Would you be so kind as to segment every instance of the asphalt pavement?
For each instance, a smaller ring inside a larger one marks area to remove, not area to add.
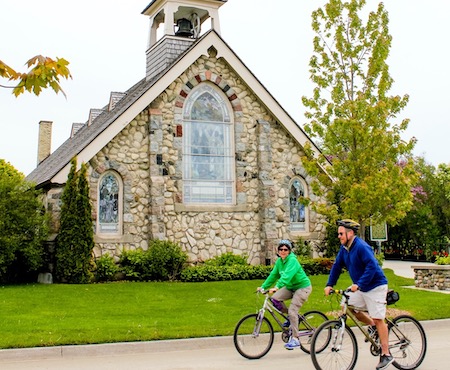
[[[234,346],[232,337],[220,337],[108,344],[65,346],[38,348],[0,350],[0,369],[5,370],[140,370],[230,370],[245,369],[272,370],[276,368],[298,368],[304,370],[315,370],[310,357],[300,350],[288,351],[284,349],[282,340],[278,337],[269,353],[260,360],[248,360],[239,355]],[[422,321],[427,336],[428,350],[425,359],[419,369],[424,370],[443,370],[449,368],[450,360],[450,319]],[[369,351],[369,347],[357,332],[359,355],[355,370],[374,369],[379,359],[372,356]],[[411,266],[417,263],[401,261],[385,261],[384,268],[393,268],[396,274],[407,277],[413,277]]]

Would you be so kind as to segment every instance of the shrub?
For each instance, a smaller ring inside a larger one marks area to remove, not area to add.
[[[104,255],[96,259],[94,272],[96,281],[110,281],[115,280],[116,275],[119,271],[119,267],[114,261],[113,257],[108,255]]]
[[[87,283],[91,281],[92,277],[92,253],[94,246],[92,222],[92,211],[89,196],[89,185],[87,181],[87,166],[83,163],[79,172],[76,172],[77,164],[76,158],[71,159],[71,166],[67,181],[64,187],[61,197],[61,213],[60,228],[57,239],[56,252],[55,256],[56,262],[56,276],[59,281],[67,283]]]
[[[435,264],[440,265],[450,265],[450,256],[444,257],[443,255],[442,257],[438,257],[435,262]]]
[[[228,252],[221,255],[215,257],[206,261],[205,262],[206,265],[217,266],[223,266],[244,265],[248,265],[247,258],[249,257],[246,255],[236,255],[231,252]]]
[[[169,241],[151,240],[149,243],[149,248],[146,254],[149,261],[151,261],[150,265],[149,274],[150,280],[160,280],[164,281],[169,280],[176,280],[179,276],[186,263],[187,263],[188,257],[186,253],[182,251],[181,247],[177,244]]]
[[[128,279],[146,281],[144,280],[157,281],[177,280],[188,259],[187,254],[182,251],[181,247],[177,244],[169,241],[151,240],[149,243],[149,248],[146,252],[141,249],[126,251],[123,252],[120,259],[121,270]]]
[[[299,261],[305,271],[307,275],[312,275],[329,274],[329,273],[334,262],[334,259],[326,258],[314,258],[298,257]]]
[[[48,233],[48,218],[43,211],[43,205],[39,198],[41,192],[34,190],[34,184],[25,181],[23,175],[7,162],[0,158],[0,277],[0,282],[14,283],[36,281],[37,273],[43,270],[45,262],[43,256],[45,255],[44,242]]]
[[[265,279],[269,274],[273,267],[260,265],[255,266],[249,265],[241,265],[215,266],[207,263],[197,266],[191,266],[184,269],[181,273],[180,280],[184,282],[196,282],[215,281],[238,280],[246,280]]]

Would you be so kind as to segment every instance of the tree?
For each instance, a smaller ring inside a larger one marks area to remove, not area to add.
[[[94,244],[93,239],[93,235],[91,209],[89,198],[89,190],[86,175],[87,170],[85,164],[82,165],[79,173],[76,172],[77,164],[76,157],[71,160],[71,168],[61,196],[61,215],[60,228],[57,239],[56,254],[56,276],[59,281],[70,283],[85,283],[89,282],[91,277],[90,266]]]
[[[43,89],[50,87],[57,93],[61,92],[65,96],[66,96],[59,83],[59,78],[62,77],[67,79],[72,77],[68,68],[69,62],[62,58],[56,58],[56,60],[41,55],[37,55],[27,61],[26,66],[31,69],[26,73],[19,73],[0,60],[0,77],[6,78],[10,81],[18,81],[17,85],[11,86],[0,85],[0,87],[13,89],[13,93],[16,97],[26,91],[31,92],[38,96]]]
[[[432,260],[434,254],[447,249],[449,245],[450,235],[450,188],[448,184],[450,183],[450,167],[444,164],[440,164],[437,169],[432,165],[425,162],[424,158],[418,157],[415,161],[416,171],[420,175],[417,181],[412,188],[412,192],[414,199],[413,206],[407,214],[405,218],[401,220],[399,224],[390,228],[389,234],[388,249],[395,250],[402,255],[425,256],[428,260]]]
[[[92,208],[89,195],[89,185],[87,179],[87,164],[82,163],[78,178],[78,192],[76,200],[77,207],[78,227],[79,239],[78,237],[79,257],[79,263],[81,267],[82,274],[81,281],[88,282],[91,278],[92,263],[94,243],[94,236],[92,220]]]
[[[321,147],[322,155],[314,157],[307,145],[304,164],[311,174],[316,174],[321,182],[313,184],[315,192],[322,195],[324,184],[329,204],[314,204],[318,211],[334,220],[338,217],[349,217],[362,223],[360,235],[364,236],[364,227],[371,219],[376,222],[385,220],[392,224],[403,218],[412,205],[411,185],[415,177],[411,155],[415,140],[406,142],[401,139],[401,134],[407,128],[409,120],[405,119],[398,124],[391,123],[408,103],[408,96],[388,96],[393,81],[389,74],[387,60],[391,44],[391,37],[388,31],[388,15],[381,2],[376,12],[371,12],[365,25],[359,16],[365,4],[365,0],[330,0],[325,6],[312,13],[312,26],[316,34],[313,41],[314,53],[310,60],[311,79],[315,85],[312,98],[302,97],[303,104],[307,108],[305,130]],[[329,173],[326,177],[320,174],[318,164]]]
[[[39,199],[40,193],[34,189],[34,184],[24,181],[24,175],[7,162],[0,158],[0,215],[0,270],[0,282],[22,282],[36,279],[36,273],[43,267],[44,241],[48,232],[48,220],[43,211],[43,205]]]

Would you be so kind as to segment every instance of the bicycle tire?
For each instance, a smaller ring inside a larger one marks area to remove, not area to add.
[[[408,315],[401,315],[392,319],[393,326],[392,324],[388,325],[389,335],[389,347],[391,354],[394,358],[393,364],[397,369],[406,370],[416,369],[423,362],[427,348],[427,341],[425,332],[419,321]]]
[[[355,367],[358,355],[358,347],[355,335],[351,329],[346,325],[341,339],[339,339],[340,330],[342,325],[341,321],[337,320],[329,320],[318,327],[313,336],[311,343],[311,358],[316,370],[351,370]]]
[[[259,314],[249,314],[240,319],[235,328],[233,338],[235,347],[242,356],[248,359],[259,359],[266,355],[272,347],[274,340],[274,332],[273,327],[269,320],[265,317],[259,320],[258,318]]]
[[[305,313],[303,315],[307,322],[303,320],[299,321],[299,337],[300,347],[305,353],[310,354],[310,348],[312,337],[316,329],[322,324],[326,321],[328,321],[328,317],[323,313],[319,311],[312,310]],[[304,335],[309,332],[311,334]]]

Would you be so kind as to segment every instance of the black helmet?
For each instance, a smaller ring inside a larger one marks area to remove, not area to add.
[[[338,220],[337,222],[337,226],[342,226],[346,228],[347,229],[353,230],[356,234],[357,233],[360,227],[360,224],[353,220],[349,219],[344,219],[342,220]]]

